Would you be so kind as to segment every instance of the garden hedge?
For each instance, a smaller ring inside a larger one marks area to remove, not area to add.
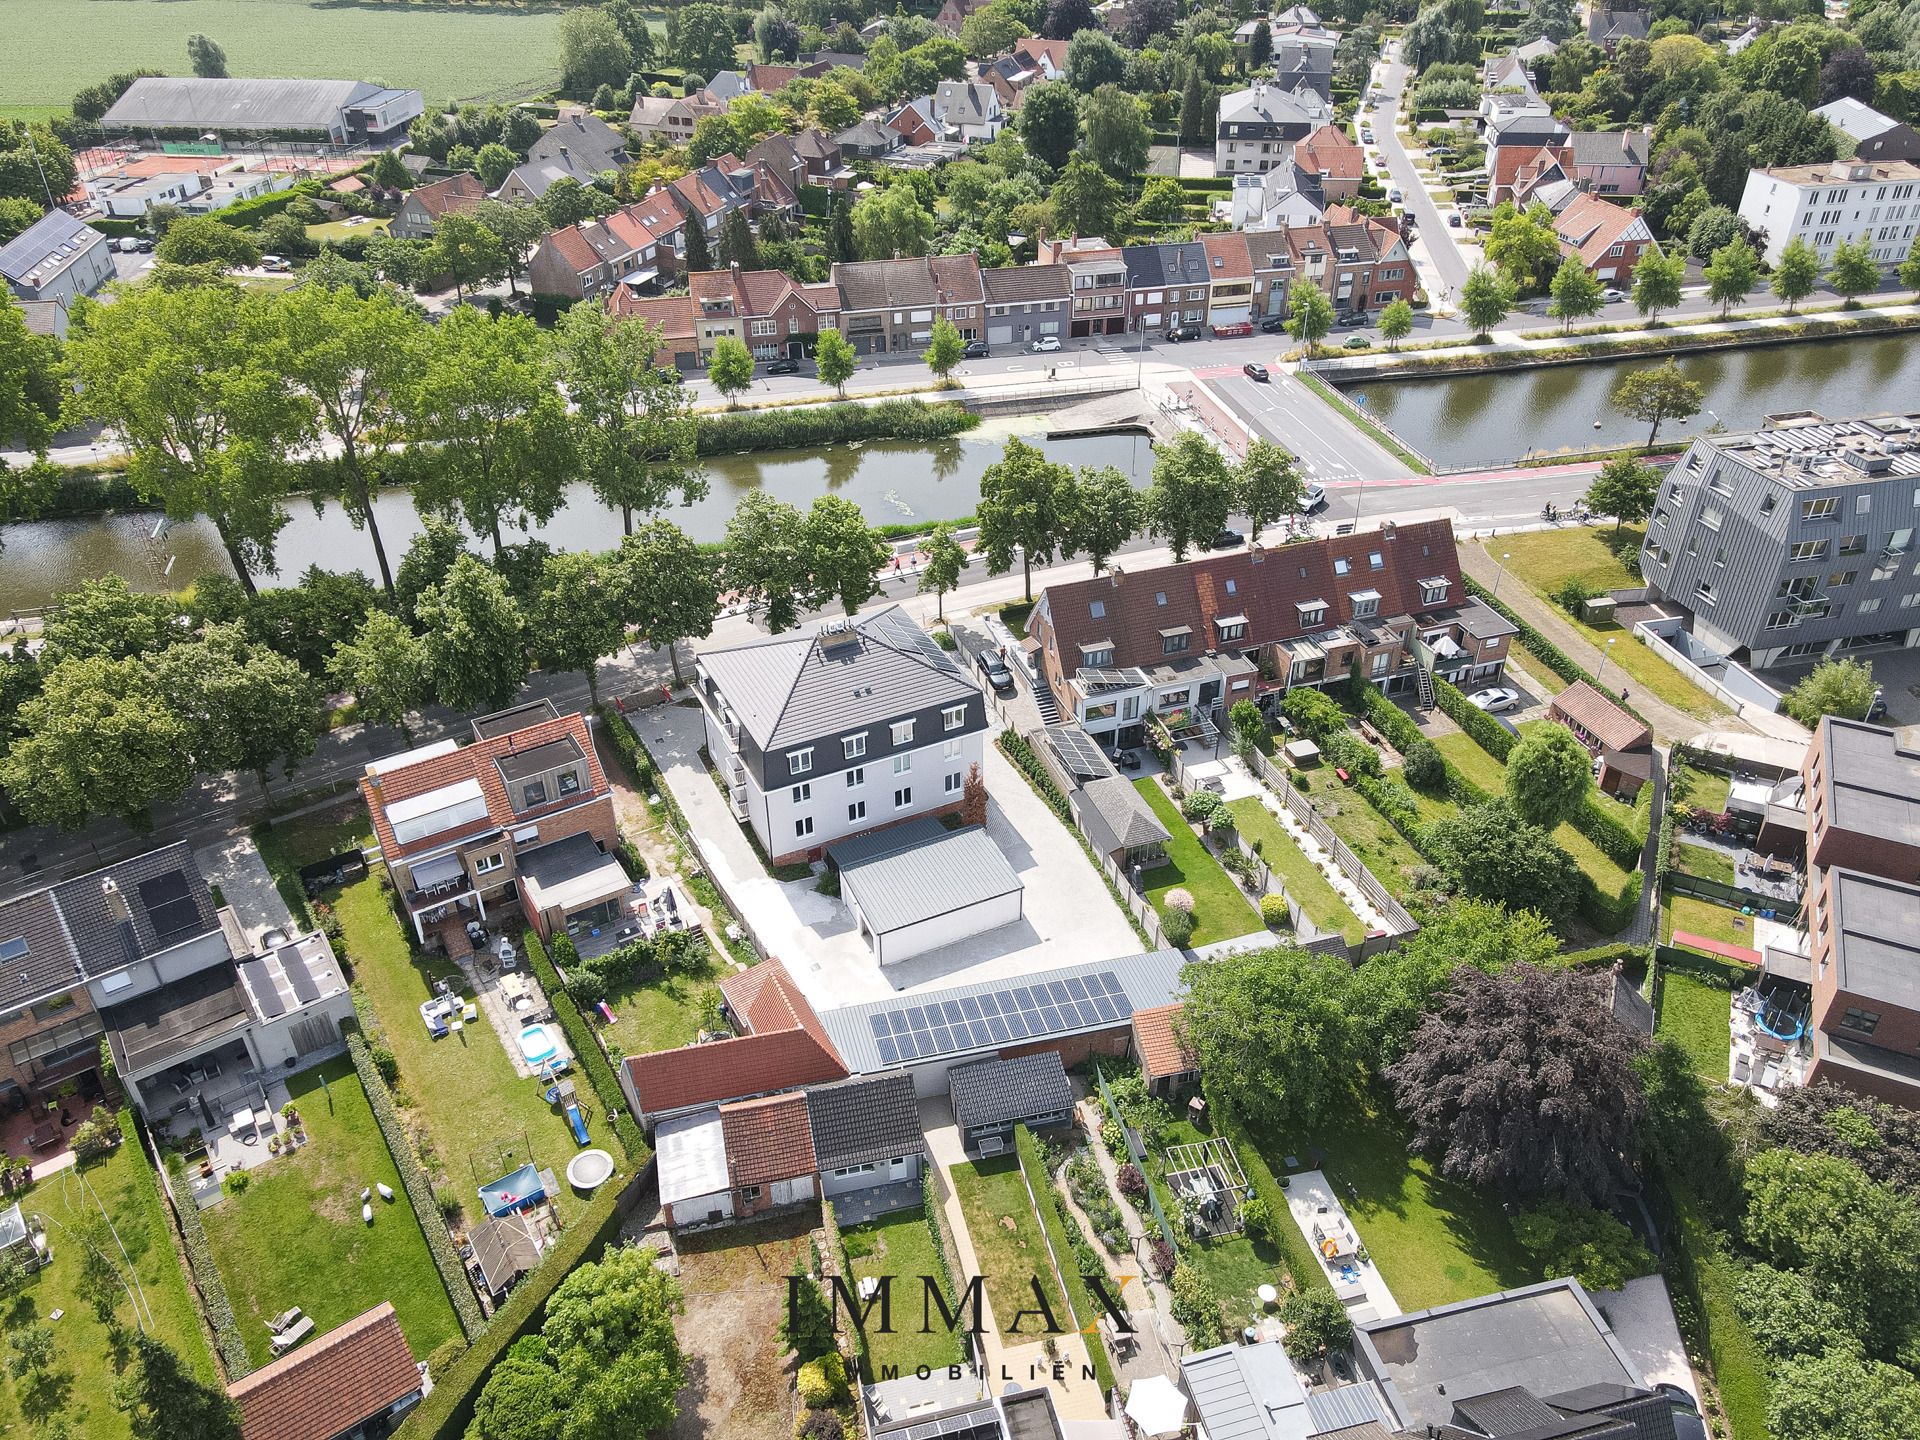
[[[1435,694],[1441,710],[1459,726],[1480,747],[1504,765],[1515,743],[1514,736],[1490,714],[1471,704],[1464,693],[1450,682],[1435,676],[1434,681]]]
[[[182,1202],[173,1206],[193,1282],[198,1291],[207,1320],[212,1329],[216,1348],[229,1382],[239,1380],[254,1370],[244,1340],[238,1331],[237,1320],[209,1244],[197,1204],[189,1191]]]
[[[235,229],[254,229],[262,221],[282,212],[296,199],[318,197],[324,189],[319,180],[303,180],[286,190],[236,202],[212,213],[210,217]]]
[[[1582,892],[1578,907],[1579,916],[1597,930],[1607,934],[1616,934],[1627,927],[1635,918],[1644,887],[1645,875],[1637,870],[1630,875],[1620,891],[1612,895],[1606,894],[1588,875],[1582,874]]]
[[[1015,1146],[1021,1169],[1035,1203],[1072,1305],[1081,1326],[1096,1378],[1104,1395],[1111,1395],[1117,1382],[1099,1332],[1085,1330],[1103,1311],[1093,1300],[1079,1268],[1082,1262],[1074,1247],[1072,1237],[1061,1211],[1039,1143],[1024,1124],[1015,1129]],[[1090,1244],[1082,1238],[1082,1246]]]
[[[651,779],[654,768],[626,719],[609,705],[602,703],[597,710],[597,716],[610,743],[626,765],[636,787],[643,788]]]
[[[870,405],[851,402],[696,417],[696,452],[702,456],[875,440],[931,441],[950,437],[979,425],[980,417],[955,402],[928,402],[916,399],[884,400]]]
[[[598,1097],[604,1113],[613,1116],[612,1127],[629,1161],[638,1165],[651,1153],[636,1123],[627,1112],[624,1095],[592,1029],[562,984],[539,936],[530,930],[524,937],[530,966],[547,994],[550,1006]]]
[[[1612,693],[1604,689],[1592,675],[1563,652],[1541,632],[1470,576],[1462,574],[1467,592],[1488,605],[1517,627],[1522,647],[1545,664],[1567,685],[1582,679],[1611,698]],[[1611,702],[1651,727],[1645,716],[1628,704],[1613,699]]]
[[[1644,843],[1643,839],[1613,814],[1599,798],[1592,798],[1569,817],[1569,823],[1584,836],[1590,840],[1611,860],[1624,869],[1633,869],[1638,866]]]
[[[467,1350],[444,1376],[435,1376],[435,1390],[403,1420],[395,1433],[396,1440],[463,1440],[479,1394],[491,1370],[514,1341],[539,1328],[547,1299],[569,1273],[598,1252],[617,1235],[624,1218],[619,1206],[627,1187],[606,1184],[542,1259],[538,1267],[520,1283]],[[630,1180],[629,1185],[642,1184],[645,1175]]]
[[[357,1019],[343,1025],[348,1050],[395,1164],[444,1286],[469,1342],[482,1331],[486,1324],[473,1289],[436,1202],[431,1182],[422,1170],[387,1085],[374,1064]]]

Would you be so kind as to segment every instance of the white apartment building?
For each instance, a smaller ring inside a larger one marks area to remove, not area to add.
[[[1332,105],[1310,87],[1290,92],[1259,80],[1249,88],[1222,96],[1216,132],[1215,161],[1217,174],[1262,173],[1291,162],[1295,143],[1332,119]]]
[[[1739,208],[1740,217],[1765,236],[1764,259],[1776,266],[1788,244],[1798,237],[1811,246],[1825,266],[1839,243],[1870,239],[1875,260],[1888,265],[1905,259],[1920,225],[1920,165],[1910,161],[1868,163],[1854,158],[1827,163],[1751,171]]]

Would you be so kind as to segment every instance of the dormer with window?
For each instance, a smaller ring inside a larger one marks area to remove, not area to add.
[[[1172,656],[1186,653],[1191,649],[1192,632],[1190,627],[1182,626],[1160,630],[1163,656]]]
[[[1296,609],[1301,627],[1308,631],[1319,629],[1325,624],[1328,612],[1327,602],[1321,599],[1296,603]]]
[[[1351,592],[1349,597],[1352,605],[1352,616],[1357,619],[1375,617],[1378,613],[1381,597],[1379,592],[1374,589],[1357,592]]]
[[[1450,578],[1442,576],[1419,580],[1422,607],[1436,607],[1446,603],[1450,592]]]
[[[1110,668],[1114,663],[1114,646],[1111,640],[1094,641],[1080,644],[1080,661],[1082,668]]]
[[[1248,627],[1248,621],[1245,615],[1216,617],[1215,622],[1217,638],[1221,643],[1244,641]]]
[[[912,719],[892,723],[890,731],[893,745],[898,746],[908,745],[912,743],[914,732],[914,723]]]

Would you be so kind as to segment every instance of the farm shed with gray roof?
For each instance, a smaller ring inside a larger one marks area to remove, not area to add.
[[[949,1074],[949,1091],[955,1121],[966,1149],[994,1155],[1010,1147],[1016,1125],[1037,1129],[1066,1124],[1073,1107],[1072,1089],[1058,1051],[1045,1050],[1034,1053],[957,1067]]]
[[[949,831],[936,819],[925,816],[884,829],[855,836],[830,847],[827,854],[839,871],[842,894],[878,962],[885,965],[1018,921],[1023,913],[1024,886],[982,825]]]
[[[348,144],[397,136],[424,111],[421,91],[392,89],[367,81],[310,79],[170,77],[152,76],[137,78],[105,114],[100,125],[106,130],[241,132],[245,133],[320,132],[337,144]]]

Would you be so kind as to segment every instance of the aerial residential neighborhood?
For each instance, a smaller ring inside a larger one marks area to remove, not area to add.
[[[125,0],[111,12],[0,0],[0,597],[0,1436],[62,1440],[1914,1440],[1920,1410],[1920,36],[1897,0],[1728,12],[1650,0],[1179,7],[1160,0],[362,5]]]

